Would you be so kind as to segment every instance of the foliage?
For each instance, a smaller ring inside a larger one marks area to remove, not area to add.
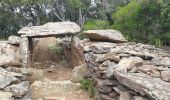
[[[90,95],[91,98],[94,97],[95,93],[94,86],[93,87],[93,82],[92,81],[87,79],[84,79],[80,81],[81,86],[79,87],[82,89],[87,90]]]
[[[48,47],[52,53],[59,54],[57,55],[61,54],[62,50],[62,47],[57,44],[58,45],[54,44],[49,44]]]
[[[170,39],[170,38],[166,36],[170,33],[170,14],[169,16],[170,11],[170,7],[168,3],[163,0],[139,0],[141,1],[136,0],[132,0],[127,6],[120,8],[117,12],[113,14],[114,23],[113,28],[118,30],[122,31],[127,38],[131,41],[136,41],[140,42],[149,43],[147,42],[160,46],[164,43],[168,44]]]
[[[67,64],[67,61],[64,55],[63,54],[62,59],[59,63],[65,65]]]
[[[109,27],[109,22],[104,20],[96,20],[92,19],[87,21],[86,22],[83,27],[83,30],[91,30],[104,29],[108,29]]]

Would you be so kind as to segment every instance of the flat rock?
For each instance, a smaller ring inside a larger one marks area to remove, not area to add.
[[[137,92],[144,96],[144,95],[149,97],[151,99],[165,100],[169,100],[170,98],[170,83],[165,82],[158,78],[153,78],[145,74],[139,73],[124,73],[116,71],[114,71],[114,74],[117,79],[119,82],[121,84],[128,87],[129,88],[135,91],[136,92]]]
[[[128,41],[125,39],[125,38],[119,31],[115,30],[89,30],[84,32],[88,37],[90,40],[102,41],[113,42],[119,43],[126,42]]]
[[[24,36],[30,37],[34,37],[49,36],[64,35],[70,35],[80,32],[81,30],[80,25],[79,27],[76,23],[67,21],[68,22],[50,22],[45,24],[41,26],[40,26],[24,27],[18,31],[18,34],[22,34]]]
[[[16,84],[11,85],[5,88],[5,91],[10,92],[12,92],[15,98],[16,97],[21,97],[27,93],[29,89],[29,82],[27,81],[25,82],[24,82]]]
[[[18,45],[20,42],[20,37],[12,35],[13,36],[9,36],[8,41],[8,43],[14,45]]]
[[[16,75],[12,75],[15,73],[11,73],[1,72],[0,75],[1,73],[0,78],[0,89],[2,89],[9,85],[13,82],[15,82],[19,80],[14,76]]]
[[[120,56],[116,55],[116,53],[114,52],[110,52],[112,53],[107,53],[104,57],[98,60],[98,62],[102,62],[108,60],[114,62],[119,62],[120,60]]]
[[[127,72],[129,70],[134,67],[141,66],[143,63],[143,59],[139,57],[132,57],[128,58],[125,58],[121,59],[119,63],[116,65],[116,69],[118,70]]]

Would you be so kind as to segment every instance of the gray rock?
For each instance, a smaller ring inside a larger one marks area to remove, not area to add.
[[[27,93],[28,93],[29,89],[29,83],[30,82],[26,81],[21,83],[11,85],[5,88],[4,90],[8,92],[12,92],[15,98],[16,97],[21,97]]]
[[[8,41],[9,44],[15,45],[19,45],[20,41],[20,37],[12,35],[13,36],[9,36]]]
[[[112,91],[112,87],[108,86],[107,86],[101,85],[103,86],[99,86],[98,89],[100,92],[105,93],[110,93]]]
[[[153,62],[157,65],[165,66],[170,67],[170,58],[168,57],[154,57],[156,58],[152,59],[152,63]]]
[[[71,54],[72,61],[72,65],[73,67],[80,66],[80,65],[85,63],[85,58],[83,45],[82,45],[80,40],[77,36],[73,36],[75,37],[72,37],[71,44],[71,52],[72,56]]]
[[[145,74],[139,73],[124,73],[116,71],[114,71],[114,74],[117,79],[118,80],[120,84],[124,85],[129,88],[135,91],[136,92],[140,93],[142,95],[147,95],[151,99],[168,100],[170,99],[170,83],[165,82],[158,78],[153,78]]]
[[[83,80],[84,77],[88,69],[87,70],[87,65],[85,64],[81,64],[83,65],[78,66],[73,69],[72,74],[71,80],[74,82],[81,82],[79,81]]]
[[[121,60],[116,66],[116,68],[117,70],[126,72],[132,68],[135,67],[141,66],[143,63],[143,59],[142,59],[138,57],[131,57],[129,58],[125,58],[121,59]]]
[[[126,92],[122,92],[120,95],[120,96],[119,100],[132,100],[132,95],[130,93]]]
[[[100,93],[98,94],[98,98],[99,96],[98,100],[117,100],[117,99],[110,96],[106,94]]]
[[[18,31],[18,35],[19,34],[26,36],[34,37],[38,36],[36,37],[45,36],[52,36],[56,35],[54,36],[60,35],[58,36],[63,35],[73,35],[81,31],[80,25],[79,27],[76,23],[68,21],[66,22],[50,22],[45,24],[41,26],[40,26],[24,27]]]
[[[127,42],[127,41],[124,37],[119,31],[113,30],[89,30],[84,32],[88,37],[90,40],[104,41],[111,42],[119,42],[117,43]]]
[[[150,100],[145,97],[139,96],[134,96],[133,99],[134,100]]]
[[[1,72],[0,71],[1,76],[0,74],[0,89],[2,89],[9,85],[13,82],[15,82],[20,81],[15,77],[15,73]],[[16,76],[17,76],[17,75],[16,74]]]
[[[14,98],[12,96],[14,95],[10,92],[0,92],[0,100],[14,100]]]

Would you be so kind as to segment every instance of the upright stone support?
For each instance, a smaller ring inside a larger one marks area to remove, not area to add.
[[[29,50],[28,48],[29,52],[28,65],[29,67],[33,67],[34,58],[33,45],[33,38],[29,37],[28,40],[29,46]]]
[[[26,68],[31,67],[33,66],[33,43],[32,38],[24,37],[21,38],[20,47],[20,52],[22,60],[21,62],[23,63],[23,67],[28,67]]]
[[[20,43],[20,49],[21,59],[22,57],[21,61],[23,65],[23,67],[28,67],[27,64],[28,64],[29,52],[29,48],[28,44],[29,46],[28,39],[27,37],[22,37]]]

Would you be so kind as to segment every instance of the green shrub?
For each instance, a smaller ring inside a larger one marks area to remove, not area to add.
[[[59,54],[61,54],[62,50],[62,47],[58,45],[60,44],[49,44],[48,47],[52,53]]]
[[[67,60],[66,60],[65,56],[62,56],[62,58],[60,62],[59,63],[63,65],[66,65],[67,64]]]
[[[160,46],[165,43],[168,43],[169,38],[166,37],[167,34],[170,33],[170,18],[168,14],[169,12],[170,14],[170,8],[169,4],[168,4],[162,0],[132,0],[128,5],[121,8],[113,14],[113,21],[114,19],[113,29],[116,29],[120,31],[126,36],[129,41],[133,41],[146,43],[150,43]]]
[[[89,93],[91,98],[94,97],[95,93],[94,86],[93,87],[93,82],[92,81],[87,79],[84,79],[80,81],[81,86],[80,87],[80,88],[85,90],[89,92],[87,93]]]
[[[96,20],[93,19],[86,21],[83,27],[83,31],[84,29],[85,31],[88,30],[95,30],[106,29],[110,28],[109,23],[108,21],[102,20]]]

